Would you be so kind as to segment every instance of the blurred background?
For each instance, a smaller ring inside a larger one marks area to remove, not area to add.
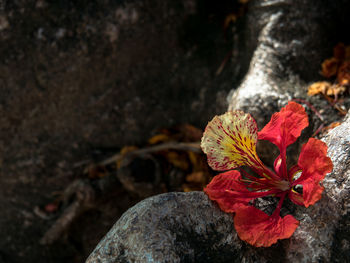
[[[0,91],[0,161],[1,165],[0,188],[0,262],[83,262],[104,235],[126,209],[147,196],[168,191],[185,191],[200,190],[213,175],[197,147],[203,128],[214,115],[225,111],[227,107],[226,97],[231,89],[239,84],[247,69],[251,53],[246,46],[244,53],[238,51],[245,45],[239,41],[247,5],[244,0],[141,0],[60,1],[46,0],[1,0],[0,5]]]

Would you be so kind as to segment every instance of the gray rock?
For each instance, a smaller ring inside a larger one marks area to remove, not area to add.
[[[346,12],[340,10],[347,10],[348,1],[335,1],[299,0],[295,1],[289,0],[276,0],[272,1],[251,1],[246,23],[247,30],[243,40],[248,49],[252,51],[249,69],[243,81],[238,89],[232,90],[228,98],[229,104],[229,109],[241,109],[251,113],[256,119],[259,125],[265,124],[270,119],[270,113],[277,111],[289,101],[294,98],[305,98],[307,83],[321,79],[319,74],[321,62],[326,58],[331,55],[332,49],[338,39],[334,40],[334,29],[347,24]],[[328,38],[333,41],[323,41]]]
[[[333,122],[341,120],[339,112],[329,105],[323,97],[307,97],[307,90],[310,83],[323,79],[319,73],[322,61],[331,56],[333,47],[337,43],[323,39],[334,39],[334,28],[341,28],[348,23],[345,12],[340,9],[348,10],[346,1],[317,1],[299,0],[295,1],[287,0],[277,0],[275,1],[251,1],[246,23],[247,32],[243,38],[248,50],[253,50],[248,71],[242,82],[237,89],[233,89],[228,96],[229,110],[240,109],[251,114],[256,119],[259,130],[269,121],[272,114],[278,111],[292,99],[300,99],[310,102],[305,105],[310,118],[310,125],[303,133],[302,137],[288,149],[288,157],[291,163],[295,163],[302,144],[322,125],[326,126]],[[271,165],[274,159],[278,154],[277,148],[272,148],[269,143],[261,142],[258,151],[263,161]],[[344,104],[348,109],[350,106],[350,98],[345,98]],[[315,109],[320,113],[321,118],[312,110],[310,105],[315,105]],[[337,19],[333,18],[337,13]],[[335,41],[339,41],[338,37]]]
[[[349,232],[347,227],[350,223],[349,213],[350,187],[350,113],[345,122],[330,132],[324,140],[329,146],[328,153],[334,164],[333,172],[327,176],[324,182],[325,190],[321,200],[309,208],[297,207],[294,213],[295,217],[300,220],[300,225],[291,239],[281,241],[269,248],[254,248],[239,240],[233,226],[232,216],[224,213],[202,192],[182,193],[168,193],[149,198],[139,203],[127,211],[118,221],[95,249],[87,260],[88,263],[97,262],[219,262],[344,262],[350,262],[349,244],[350,236],[345,234]]]
[[[301,218],[301,224],[292,237],[291,242],[286,254],[287,259],[291,261],[296,258],[301,262],[350,262],[350,254],[349,245],[350,239],[348,227],[350,223],[349,211],[350,205],[350,112],[347,117],[342,125],[335,128],[323,139],[328,144],[328,155],[332,160],[334,167],[332,173],[327,175],[323,183],[325,190],[323,194],[323,198],[313,206],[306,209],[298,207],[297,218]]]
[[[225,262],[239,257],[239,252],[243,245],[238,239],[233,227],[233,219],[231,215],[223,213],[203,192],[192,192],[190,193],[169,193],[156,196],[144,200],[128,210],[118,221],[95,249],[86,262],[199,262],[208,260],[212,262]]]

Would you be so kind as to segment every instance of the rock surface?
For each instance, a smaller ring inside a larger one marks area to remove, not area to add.
[[[281,241],[269,248],[254,248],[239,240],[233,226],[232,216],[221,211],[216,204],[208,199],[203,192],[179,193],[168,193],[149,198],[139,203],[127,211],[118,221],[95,249],[86,262],[90,263],[97,262],[113,263],[118,262],[247,262],[350,262],[349,246],[350,238],[347,227],[350,223],[349,211],[350,203],[350,113],[346,121],[341,125],[331,131],[324,140],[328,145],[328,153],[334,164],[333,172],[325,177],[324,184],[325,188],[322,199],[310,208],[294,207],[294,216],[300,221],[300,225],[297,229],[292,238]]]
[[[320,71],[322,61],[326,58],[331,56],[333,48],[337,42],[349,40],[340,35],[336,35],[335,28],[340,32],[350,25],[345,10],[349,10],[350,6],[349,1],[338,1],[279,0],[275,1],[251,1],[246,20],[247,34],[244,40],[252,55],[248,71],[242,82],[237,89],[233,89],[228,97],[229,105],[229,110],[240,109],[251,114],[257,122],[259,130],[263,128],[273,113],[279,111],[281,107],[285,106],[289,100],[296,99],[307,100],[310,104],[305,104],[310,120],[310,125],[303,134],[302,138],[289,148],[288,157],[291,162],[296,162],[302,144],[322,125],[326,126],[333,122],[338,121],[342,118],[337,110],[330,106],[326,100],[317,96],[311,98],[307,96],[308,85],[321,79]],[[277,148],[271,147],[269,143],[261,142],[261,147],[258,147],[259,155],[265,163],[273,164],[268,160],[273,160],[278,155]],[[350,108],[350,98],[345,98],[344,104],[346,108]],[[310,105],[314,105],[316,110],[320,112],[321,118],[311,109]]]
[[[337,42],[344,41],[341,35],[336,35],[335,29],[344,30],[349,24],[346,12],[349,8],[349,1],[335,1],[299,0],[295,1],[291,0],[261,1],[251,1],[246,21],[247,34],[244,40],[252,56],[248,71],[238,89],[232,91],[229,97],[229,109],[239,109],[249,112],[254,116],[261,127],[269,120],[270,114],[277,111],[289,101],[294,98],[305,98],[308,83],[321,79],[319,73],[322,61],[332,54],[332,50]]]
[[[345,234],[349,232],[346,227],[350,222],[349,212],[350,204],[350,131],[350,112],[342,125],[335,128],[323,139],[328,144],[328,155],[332,160],[334,167],[332,173],[327,175],[323,183],[325,190],[322,198],[318,203],[306,209],[299,207],[296,212],[296,218],[301,219],[300,227],[296,231],[291,239],[291,242],[287,250],[286,257],[291,263],[296,257],[301,262],[346,262],[350,261],[350,252],[349,248],[350,236]]]
[[[204,193],[200,192],[190,193],[168,193],[146,199],[127,211],[118,221],[97,247],[95,251],[86,262],[92,263],[97,262],[203,262],[207,260],[218,260],[215,262],[223,262],[238,257],[237,253],[241,247],[233,230],[233,221],[232,216],[221,212],[214,203],[210,201]],[[214,254],[213,247],[221,251],[220,256]]]
[[[281,252],[282,242],[274,247],[266,249],[258,249],[253,253],[252,249],[239,239],[234,229],[232,215],[223,213],[214,202],[210,201],[203,192],[192,192],[188,193],[169,193],[156,196],[144,200],[128,210],[101,241],[87,260],[86,263],[102,262],[106,263],[119,262],[217,262],[257,262],[258,258],[262,262],[269,262],[273,260],[282,261]]]

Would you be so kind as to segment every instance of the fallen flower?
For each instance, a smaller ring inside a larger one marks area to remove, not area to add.
[[[280,239],[290,238],[300,223],[292,215],[280,216],[280,212],[284,199],[288,196],[291,201],[298,205],[308,206],[312,205],[319,200],[324,189],[320,184],[327,173],[331,172],[333,166],[331,160],[327,155],[327,147],[325,143],[312,137],[303,146],[297,164],[287,170],[286,155],[286,150],[289,145],[295,142],[304,128],[308,126],[308,118],[304,108],[295,102],[290,102],[281,111],[273,114],[269,123],[258,133],[256,121],[250,115],[238,110],[228,112],[220,116],[215,116],[212,121],[208,123],[202,138],[201,147],[207,155],[208,163],[216,171],[227,171],[214,177],[204,190],[211,200],[215,200],[223,211],[229,213],[234,213],[234,225],[239,237],[250,244],[259,247],[269,247]],[[270,141],[278,147],[280,152],[274,163],[274,172],[266,167],[258,157],[256,151],[257,139]],[[278,204],[271,216],[253,206],[252,200],[266,196],[274,196],[279,198]],[[234,169],[242,166],[249,166],[257,175],[252,175],[241,169],[240,172]]]

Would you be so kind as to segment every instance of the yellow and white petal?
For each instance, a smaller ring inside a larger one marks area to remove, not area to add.
[[[250,114],[247,114],[239,110],[234,111],[229,111],[222,115],[214,117],[208,124],[204,132],[201,143],[201,146],[203,150],[207,155],[209,165],[215,170],[222,171],[233,169],[242,165],[255,166],[260,161],[256,155],[257,131],[257,124]]]

